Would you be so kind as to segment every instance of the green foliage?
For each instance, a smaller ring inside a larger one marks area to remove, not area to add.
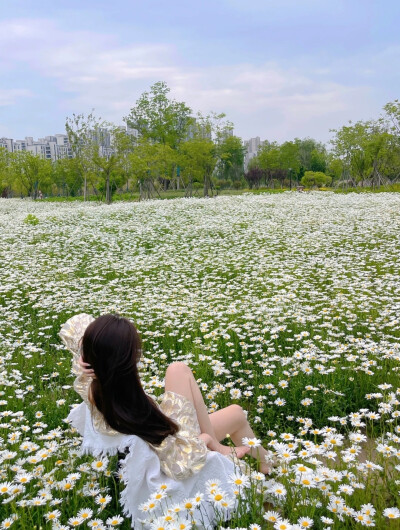
[[[11,155],[11,161],[10,168],[13,175],[14,183],[17,190],[35,199],[38,197],[39,191],[45,192],[50,188],[51,184],[52,165],[50,160],[44,159],[39,156],[27,151],[22,151]]]
[[[13,173],[11,169],[12,154],[8,152],[5,148],[0,148],[0,197],[7,197],[13,186]]]
[[[124,119],[129,126],[139,131],[140,136],[146,140],[150,140],[164,145],[168,145],[172,148],[176,148],[179,143],[185,139],[189,128],[194,121],[191,116],[192,110],[183,102],[179,102],[169,99],[168,96],[170,89],[165,82],[158,82],[151,86],[150,92],[144,92],[131,110],[129,115]]]
[[[185,189],[185,196],[191,196],[195,182],[202,188],[205,197],[214,189],[239,189],[245,187],[244,162],[246,150],[240,137],[232,135],[233,125],[223,113],[194,114],[189,106],[170,97],[170,89],[165,82],[157,82],[141,95],[125,120],[127,125],[138,130],[139,138],[92,114],[74,114],[65,121],[73,157],[52,163],[28,151],[9,153],[5,148],[0,148],[0,197],[19,195],[37,198],[39,191],[50,196],[77,197],[83,195],[83,200],[89,200],[91,195],[95,195],[94,200],[106,199],[110,203],[114,194],[128,193],[130,197],[153,198],[163,192]],[[395,100],[384,105],[384,113],[379,119],[351,123],[333,131],[330,151],[321,143],[312,138],[299,138],[281,143],[265,140],[261,145],[257,154],[247,165],[247,183],[253,190],[262,186],[272,189],[292,188],[300,183],[313,187],[345,185],[346,189],[361,187],[372,189],[393,186],[400,179],[400,100]]]
[[[217,148],[213,141],[208,138],[196,137],[182,144],[180,150],[180,163],[182,170],[187,182],[203,182],[204,186],[204,193],[206,196],[211,184],[211,176],[217,164]]]
[[[320,172],[306,171],[304,175],[301,180],[301,185],[308,187],[320,187],[327,186],[332,182],[332,178],[324,173]]]
[[[326,148],[323,144],[318,142],[314,139],[310,138],[306,138],[302,139],[296,138],[294,141],[298,148],[299,158],[300,164],[304,171],[313,170],[312,165],[315,160],[315,154],[317,153],[321,155],[321,156],[326,155]],[[314,159],[312,158],[314,153]]]
[[[327,160],[326,153],[324,152],[319,151],[315,148],[311,153],[310,170],[316,172],[320,172],[324,173],[326,170],[327,164]]]
[[[236,136],[228,136],[217,146],[217,153],[219,158],[218,177],[223,180],[230,179],[233,181],[240,179],[243,174],[243,166],[246,149],[243,145],[242,140]]]
[[[372,185],[385,183],[395,179],[398,174],[400,166],[400,145],[395,134],[395,127],[389,126],[387,121],[381,119],[377,121],[359,121],[353,124],[349,121],[349,125],[333,131],[335,135],[331,142],[334,149],[334,155],[342,162],[342,175],[347,175],[347,179],[351,179],[351,184]]]
[[[310,138],[303,139],[303,140],[297,138],[293,141],[288,141],[281,144],[266,141],[262,144],[256,157],[251,161],[250,168],[255,167],[265,170],[266,174],[266,181],[273,183],[274,181],[282,183],[286,181],[287,185],[291,180],[300,181],[306,171],[325,171],[327,164],[327,154],[325,146]]]
[[[39,223],[39,219],[34,215],[32,214],[28,214],[24,220],[23,222],[24,222],[25,224],[36,225]]]

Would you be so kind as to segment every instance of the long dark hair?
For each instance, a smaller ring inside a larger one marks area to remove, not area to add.
[[[179,429],[176,423],[165,415],[156,404],[144,391],[141,384],[137,366],[141,353],[141,340],[138,332],[132,322],[117,315],[107,314],[97,318],[87,327],[82,340],[82,357],[84,361],[90,364],[96,374],[90,388],[92,400],[97,408],[103,415],[107,424],[113,429],[121,433],[136,435],[150,443],[158,445],[170,434],[175,434]]]

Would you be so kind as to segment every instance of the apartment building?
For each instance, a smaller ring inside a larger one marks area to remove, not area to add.
[[[8,150],[9,152],[13,152],[13,146],[14,142],[12,139],[4,138],[0,138],[0,148],[4,148]]]
[[[53,136],[47,136],[34,141],[33,137],[27,137],[23,140],[15,140],[7,138],[0,138],[0,146],[6,149],[10,152],[15,152],[26,151],[38,156],[54,161],[64,158],[72,158],[72,152],[68,140],[68,136],[64,134],[57,134]]]
[[[0,146],[11,152],[27,151],[49,160],[56,161],[60,159],[73,157],[73,153],[68,138],[67,134],[56,134],[35,140],[31,137],[27,137],[23,140],[15,140],[7,138],[0,138]],[[90,133],[91,138],[99,144],[99,151],[101,156],[109,157],[114,152],[112,146],[112,137],[110,133],[107,129],[103,128]],[[138,131],[130,128],[121,127],[121,129],[128,134],[138,137]]]
[[[256,136],[258,137],[251,138],[250,140],[244,142],[244,146],[248,149],[245,155],[244,164],[244,168],[246,172],[250,161],[250,160],[256,156],[259,148],[261,144],[260,137]]]

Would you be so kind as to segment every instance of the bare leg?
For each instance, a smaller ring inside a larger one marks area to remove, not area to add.
[[[219,443],[220,441],[216,435],[200,390],[190,368],[182,362],[174,362],[167,368],[165,379],[165,391],[172,391],[185,397],[191,401],[195,407],[201,432],[201,436],[211,450],[217,451],[225,455],[232,455],[232,449]],[[235,453],[237,457],[241,458],[248,452],[248,448],[244,447],[239,443]]]
[[[235,445],[241,445],[243,437],[255,438],[255,435],[249,424],[242,408],[238,405],[234,404],[209,415],[210,421],[213,427],[216,436],[219,441],[223,440],[226,436],[228,433]],[[250,449],[251,456],[260,460],[260,471],[266,474],[270,472],[271,468],[272,467],[265,462],[265,456],[267,455],[267,451],[262,447]]]

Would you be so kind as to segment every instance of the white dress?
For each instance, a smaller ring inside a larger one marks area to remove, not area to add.
[[[228,477],[234,473],[236,466],[232,460],[216,452],[207,450],[205,443],[197,437],[200,433],[196,412],[192,403],[183,396],[170,392],[165,393],[160,406],[164,413],[176,421],[180,428],[177,434],[168,436],[160,446],[154,446],[135,435],[126,435],[113,430],[106,423],[103,416],[88,399],[88,390],[92,379],[83,373],[78,363],[80,352],[80,341],[87,326],[93,319],[90,315],[82,314],[71,318],[61,328],[60,335],[64,343],[73,355],[73,372],[77,377],[74,383],[75,390],[81,395],[83,402],[71,410],[68,419],[82,437],[81,453],[99,456],[107,454],[112,456],[127,449],[127,455],[121,462],[121,472],[124,485],[120,498],[124,513],[132,518],[132,527],[141,528],[144,519],[149,517],[138,508],[164,484],[170,506],[177,504],[200,493],[206,498],[209,491],[204,484],[210,480],[219,480],[219,489],[234,498],[232,484]],[[213,528],[215,519],[215,512],[210,502],[203,502],[201,509],[193,509],[193,517],[198,527]],[[226,509],[226,519],[231,511]]]

